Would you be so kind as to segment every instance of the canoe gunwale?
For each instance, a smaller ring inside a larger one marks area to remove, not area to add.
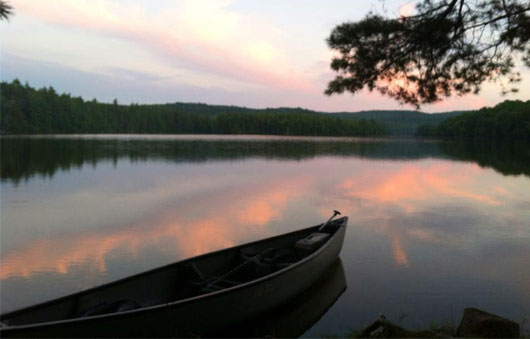
[[[165,303],[120,312],[83,317],[58,320],[20,325],[0,325],[0,333],[6,331],[20,329],[28,329],[36,327],[46,327],[66,323],[70,323],[90,321],[101,319],[109,319],[113,318],[126,317],[132,314],[137,314],[163,308],[169,308],[187,304],[202,299],[206,299],[213,298],[222,294],[231,294],[243,289],[274,279],[312,260],[329,248],[339,235],[341,228],[345,228],[349,217],[342,217],[333,222],[340,223],[337,230],[333,234],[325,243],[314,252],[299,261],[272,273],[253,280],[220,290],[183,299]],[[11,317],[24,312],[53,303],[61,301],[69,298],[73,298],[98,289],[115,285],[153,273],[167,269],[179,265],[194,261],[204,257],[217,255],[222,253],[236,250],[241,248],[248,247],[273,240],[292,235],[306,232],[313,228],[316,230],[321,224],[302,229],[247,243],[203,254],[168,264],[146,271],[129,276],[107,283],[34,305],[14,310],[0,315],[0,321],[8,320]]]

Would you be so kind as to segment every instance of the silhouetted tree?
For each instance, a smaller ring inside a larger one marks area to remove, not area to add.
[[[6,1],[2,0],[0,0],[0,20],[5,20],[9,19],[9,16],[13,14],[13,10],[12,6],[7,3]]]
[[[454,94],[478,93],[484,80],[499,82],[504,93],[517,90],[514,86],[520,79],[520,75],[514,69],[515,63],[514,56],[520,56],[524,64],[530,68],[530,2],[519,0],[422,0],[416,7],[416,15],[389,18],[371,13],[358,22],[347,22],[335,27],[327,40],[329,47],[339,54],[331,61],[331,68],[339,74],[330,82],[325,93],[329,95],[346,91],[355,93],[365,88],[371,91],[375,89],[403,103],[408,103],[418,107],[422,104],[435,102]]]

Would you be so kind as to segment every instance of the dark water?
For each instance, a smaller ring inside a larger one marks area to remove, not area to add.
[[[463,307],[474,306],[521,322],[530,320],[530,146],[519,144],[456,144],[407,140],[385,140],[312,138],[187,136],[58,136],[54,137],[1,138],[1,308],[3,312],[97,285],[181,259],[320,223],[336,208],[350,217],[339,273],[332,274],[343,279],[324,282],[327,292],[314,292],[322,297],[323,317],[305,332],[306,336],[341,334],[372,322],[380,312],[408,327],[427,327],[431,322],[458,321]],[[314,301],[304,309],[316,309]]]

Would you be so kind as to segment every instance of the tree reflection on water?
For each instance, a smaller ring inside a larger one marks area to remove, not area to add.
[[[102,161],[111,161],[115,163],[120,159],[128,159],[132,162],[138,161],[161,160],[178,163],[187,162],[234,161],[255,158],[286,160],[299,160],[310,159],[320,156],[331,156],[376,159],[416,160],[426,158],[435,158],[474,162],[483,167],[490,167],[504,175],[530,175],[530,145],[519,142],[441,142],[392,139],[385,139],[282,137],[257,138],[249,137],[212,138],[160,137],[139,136],[77,137],[3,137],[1,145],[1,179],[16,183],[36,175],[51,178],[58,170],[67,171],[88,164],[95,166]]]

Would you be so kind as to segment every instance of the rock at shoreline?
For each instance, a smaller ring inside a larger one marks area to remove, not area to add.
[[[518,338],[520,334],[520,329],[518,324],[508,319],[474,308],[465,308],[463,316],[457,330],[457,337],[478,338],[480,337],[485,338]]]
[[[368,326],[361,331],[359,335],[360,338],[431,338],[436,336],[434,332],[426,330],[417,331],[413,331],[405,329],[388,321],[384,315],[380,315],[378,319]]]

